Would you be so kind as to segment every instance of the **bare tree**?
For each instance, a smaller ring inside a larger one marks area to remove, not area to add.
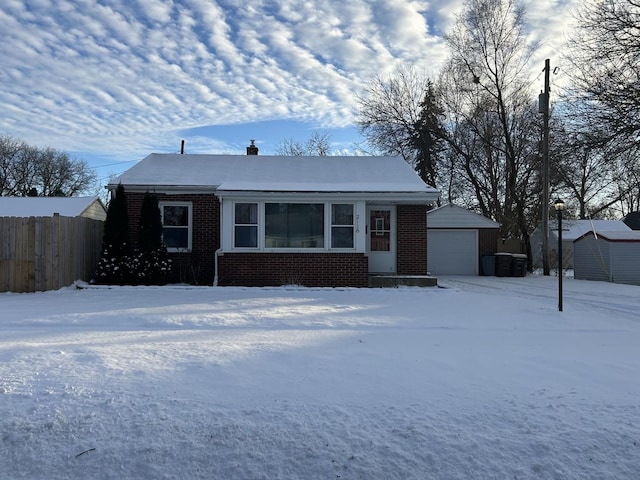
[[[539,218],[539,194],[540,189],[538,143],[538,117],[531,103],[532,93],[528,67],[536,45],[530,43],[525,29],[524,8],[514,0],[467,0],[464,8],[446,38],[451,50],[451,56],[439,79],[439,87],[447,116],[448,134],[445,138],[454,155],[450,157],[456,163],[450,169],[460,173],[460,178],[471,190],[476,209],[501,223],[502,236],[520,238],[528,246],[529,233]]]
[[[331,154],[331,138],[329,133],[325,131],[314,131],[306,141],[302,141],[291,138],[289,139],[285,139],[276,146],[276,154],[284,156],[327,156]]]
[[[598,215],[600,211],[618,200],[618,184],[616,180],[616,166],[615,157],[611,156],[605,147],[594,141],[592,136],[584,132],[567,130],[562,123],[562,119],[557,119],[551,149],[553,160],[551,164],[551,172],[552,182],[555,186],[556,194],[576,205],[575,211],[578,218],[585,219]]]
[[[306,143],[306,149],[309,155],[323,156],[327,156],[331,154],[331,137],[329,133],[325,131],[314,131],[311,136]]]
[[[572,66],[568,71],[573,84],[568,91],[567,98],[582,107],[574,111],[574,121],[583,124],[583,129],[596,133],[600,141],[617,144],[619,150],[625,150],[629,144],[637,144],[640,133],[640,0],[597,0],[584,3],[577,13],[577,27],[570,39],[564,61]]]
[[[407,161],[415,166],[416,148],[415,144],[421,119],[422,106],[430,81],[428,77],[420,75],[416,70],[410,67],[404,67],[388,77],[374,77],[367,87],[364,94],[358,97],[357,122],[361,133],[374,148],[378,152],[391,155],[400,155]]]
[[[640,159],[640,149],[635,147],[622,152],[616,156],[614,175],[615,187],[616,195],[611,197],[613,201],[604,205],[612,209],[617,219],[632,212],[640,211],[640,169],[637,167]]]
[[[19,155],[26,147],[25,143],[7,136],[0,136],[0,196],[11,195],[13,190],[13,167]]]
[[[77,195],[91,188],[96,180],[96,175],[86,162],[70,158],[68,154],[51,148],[42,149],[30,146],[23,142],[3,135],[0,139],[0,196],[26,196],[36,194],[40,196],[72,196]]]

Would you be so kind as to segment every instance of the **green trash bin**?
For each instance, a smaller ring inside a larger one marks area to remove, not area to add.
[[[511,272],[512,262],[513,258],[511,253],[495,253],[495,275],[498,277],[507,277],[511,276]]]
[[[523,254],[513,254],[512,257],[511,272],[511,276],[516,277],[525,277],[527,269],[527,256]]]

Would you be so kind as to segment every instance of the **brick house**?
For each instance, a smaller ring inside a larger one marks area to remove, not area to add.
[[[292,284],[308,286],[345,286],[366,287],[371,274],[427,275],[426,211],[438,198],[439,192],[424,183],[401,157],[347,157],[337,156],[315,157],[259,156],[253,145],[241,155],[151,154],[106,186],[113,192],[119,183],[123,185],[127,199],[132,238],[135,244],[140,210],[145,191],[158,196],[163,223],[163,239],[173,260],[175,281],[203,285],[273,286]]]

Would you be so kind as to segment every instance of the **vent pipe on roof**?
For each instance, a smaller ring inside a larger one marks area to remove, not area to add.
[[[183,154],[184,154],[185,139],[184,141],[184,138],[181,142],[181,148],[180,153]]]
[[[246,147],[247,156],[248,155],[258,155],[258,152],[259,150],[257,146],[255,146],[255,141],[256,140],[252,139],[249,141],[251,142],[250,146]]]

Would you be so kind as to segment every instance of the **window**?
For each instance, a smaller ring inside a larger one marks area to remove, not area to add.
[[[163,229],[163,241],[169,251],[187,250],[191,250],[191,204],[179,203],[161,203],[160,207],[162,215]]]
[[[331,204],[331,248],[354,248],[354,208],[353,204]]]
[[[333,203],[329,201],[285,202],[254,200],[249,197],[241,197],[223,204],[224,212],[223,218],[224,224],[222,245],[224,249],[229,249],[262,251],[278,249],[315,250],[354,250],[358,244],[359,228],[358,206],[357,202],[349,203]],[[363,237],[362,248],[365,244]]]
[[[324,204],[265,203],[265,248],[324,248]]]
[[[258,207],[257,203],[236,203],[234,217],[235,221],[234,230],[234,246],[241,248],[257,248],[258,228]]]

